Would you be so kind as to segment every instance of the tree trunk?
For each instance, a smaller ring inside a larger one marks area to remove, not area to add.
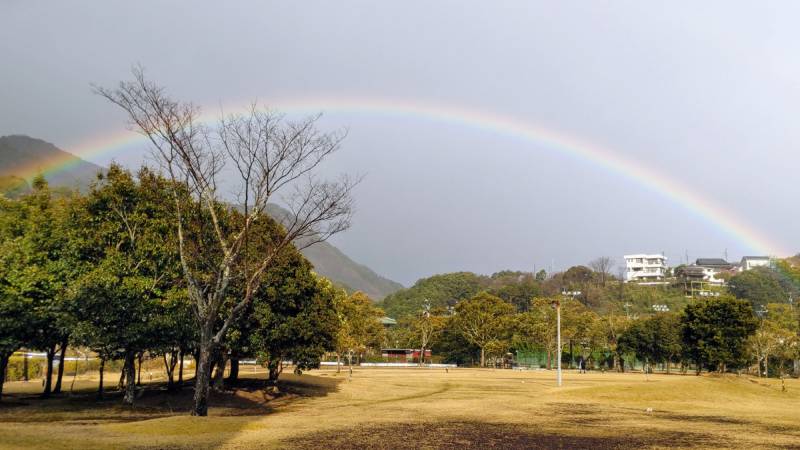
[[[336,353],[337,359],[337,368],[336,372],[337,374],[340,373],[341,367],[341,356],[339,352]]]
[[[481,367],[485,367],[485,352],[484,347],[481,347],[480,352],[480,365]]]
[[[348,365],[349,377],[351,380],[353,372],[352,363],[352,352],[351,350],[348,354]]]
[[[192,411],[192,416],[207,416],[208,412],[208,404],[210,373],[210,359],[213,348],[211,339],[210,332],[204,331],[202,333],[196,368],[194,400],[194,407]]]
[[[419,366],[424,366],[425,354],[425,348],[423,345],[420,352],[419,362]]]
[[[143,359],[143,353],[145,352],[140,352],[137,357],[138,362],[136,378],[136,386],[141,386],[141,371]]]
[[[179,353],[179,361],[178,382],[178,388],[182,388],[183,384],[183,379],[184,361],[185,353],[182,349]]]
[[[194,376],[195,380],[197,379],[197,375],[199,366],[200,354],[199,350],[193,353],[193,355],[195,363],[195,372]],[[210,358],[210,355],[207,357]]]
[[[55,394],[61,393],[62,389],[62,382],[65,364],[65,356],[68,343],[66,339],[61,343],[59,364],[56,382],[53,392]]]
[[[124,366],[123,364],[123,368],[121,370],[120,377],[118,383],[117,388],[120,392],[124,389],[126,380],[126,371]]]
[[[168,391],[173,392],[175,389],[175,384],[174,379],[175,369],[177,362],[177,350],[173,350],[168,353],[164,352],[163,358],[168,379]],[[167,356],[169,355],[169,361]]]
[[[230,358],[230,371],[228,376],[227,381],[230,385],[234,385],[238,382],[239,368],[239,358]]]
[[[55,344],[46,350],[47,360],[46,375],[44,383],[44,389],[42,394],[42,398],[48,398],[51,394],[52,390],[51,389],[53,370],[53,366],[55,354]]]
[[[280,375],[282,371],[281,357],[275,358],[269,358],[267,365],[268,369],[268,373],[267,386],[268,390],[273,392],[277,391],[277,383]]]
[[[126,374],[127,381],[123,398],[123,403],[129,405],[133,405],[135,400],[136,388],[136,366],[135,368],[136,353],[132,352],[127,352],[123,370]]]
[[[221,350],[218,360],[216,371],[213,378],[213,387],[215,391],[219,392],[224,391],[225,387],[224,371],[225,371],[227,360],[227,353]]]
[[[174,380],[172,371],[170,366],[170,362],[167,357],[166,351],[162,356],[163,361],[165,366],[165,370],[167,377],[168,384],[167,388],[169,392],[173,390]]]
[[[104,372],[105,358],[101,357],[100,361],[99,370],[99,384],[97,394],[97,399],[102,400],[104,396]]]
[[[2,400],[3,388],[6,376],[7,366],[12,352],[7,352],[9,353],[3,352],[5,353],[0,354],[0,401]]]
[[[569,347],[570,361],[568,367],[570,369],[574,368],[573,367],[574,362],[573,349],[573,344],[572,339],[569,339]]]

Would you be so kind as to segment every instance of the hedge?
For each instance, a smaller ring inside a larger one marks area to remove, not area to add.
[[[77,360],[69,360],[65,361],[64,375],[71,375],[75,373],[77,364],[77,373],[82,374],[88,371],[95,371],[99,370],[100,360],[95,358],[87,360],[83,359]],[[7,370],[6,381],[20,381],[25,379],[24,374],[24,362],[22,356],[12,356],[9,360]],[[28,380],[44,377],[46,363],[46,359],[40,358],[28,358]],[[106,371],[120,371],[123,364],[122,361],[113,360],[115,361],[106,361],[105,368]],[[53,368],[57,371],[57,365]]]

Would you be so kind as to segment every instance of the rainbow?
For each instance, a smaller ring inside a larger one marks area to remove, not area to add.
[[[422,119],[471,128],[485,132],[507,136],[576,158],[624,177],[636,183],[659,193],[664,197],[699,216],[742,244],[749,250],[769,255],[789,256],[793,253],[754,228],[739,217],[690,188],[634,159],[612,151],[551,130],[535,126],[521,119],[492,112],[424,101],[366,97],[325,97],[316,96],[307,98],[273,99],[265,103],[275,110],[291,114],[326,112],[375,115],[404,116],[415,119]],[[93,138],[71,148],[71,152],[83,158],[90,158],[120,151],[134,144],[143,142],[143,137],[131,131],[118,131]],[[69,161],[53,161],[46,167],[29,168],[34,172],[55,173],[69,168]],[[224,112],[245,110],[241,105],[223,107]],[[205,111],[202,120],[214,122],[218,117]],[[33,175],[25,172],[26,177]]]

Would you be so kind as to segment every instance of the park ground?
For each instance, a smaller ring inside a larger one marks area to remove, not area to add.
[[[566,372],[563,388],[554,387],[554,372],[478,369],[404,369],[356,368],[351,379],[345,370],[337,374],[335,369],[315,370],[299,376],[291,374],[282,376],[279,396],[267,396],[259,384],[265,373],[243,369],[245,377],[238,389],[213,396],[209,418],[189,417],[191,388],[178,395],[166,394],[155,379],[133,409],[121,406],[117,396],[98,403],[91,392],[95,383],[89,374],[76,380],[72,394],[43,401],[34,396],[38,383],[9,382],[0,410],[0,448],[137,448],[215,448],[234,449],[257,448],[631,448],[800,448],[800,380],[786,379],[784,388],[780,380],[730,376],[658,375]]]

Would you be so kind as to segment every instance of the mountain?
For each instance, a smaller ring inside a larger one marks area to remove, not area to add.
[[[376,301],[382,300],[386,296],[404,288],[401,284],[383,277],[379,275],[369,268],[354,261],[329,242],[320,242],[303,249],[301,253],[313,264],[316,272],[328,278],[350,291],[356,290],[364,292],[372,299]],[[291,216],[290,212],[275,204],[269,204],[267,208],[268,215],[285,224]]]
[[[86,189],[99,171],[104,170],[100,166],[87,162],[44,141],[20,135],[0,136],[0,191],[12,198],[30,189],[28,182],[38,173],[44,173],[47,180],[54,187],[76,187],[82,190]],[[330,243],[322,242],[302,250],[303,255],[312,263],[317,273],[350,290],[361,290],[377,302],[386,296],[403,288],[401,284],[380,276],[369,268],[354,261]],[[270,205],[268,213],[279,220],[287,215],[287,211],[276,205]]]
[[[54,186],[73,188],[77,188],[85,191],[98,172],[103,170],[102,167],[83,160],[45,141],[21,135],[0,136],[0,175],[5,183],[13,177],[29,181],[39,173],[43,173],[47,181]]]
[[[30,184],[23,178],[12,175],[0,175],[0,192],[10,198],[16,198],[23,194],[28,193],[31,189]]]
[[[404,286],[392,280],[382,277],[369,268],[354,261],[330,243],[322,242],[302,250],[303,255],[314,265],[316,272],[342,285],[350,290],[359,290],[367,294],[371,299],[378,301],[391,294],[403,288]]]

